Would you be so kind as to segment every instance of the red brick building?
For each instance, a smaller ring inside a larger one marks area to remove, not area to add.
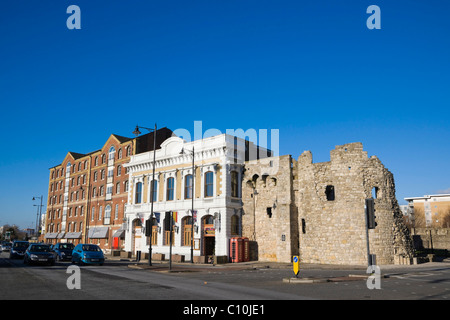
[[[50,168],[47,209],[44,227],[43,240],[48,243],[54,244],[58,242],[83,243],[91,243],[98,244],[103,250],[108,251],[122,248],[124,236],[124,213],[127,202],[129,185],[127,169],[123,165],[130,161],[130,156],[153,149],[153,132],[134,138],[123,137],[113,134],[109,137],[101,149],[85,154],[68,152],[61,164]],[[157,138],[156,145],[158,149],[161,143],[172,135],[172,131],[166,128],[157,130]]]

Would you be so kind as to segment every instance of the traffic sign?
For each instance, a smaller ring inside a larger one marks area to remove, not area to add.
[[[299,272],[299,256],[293,256],[293,270],[296,277],[297,277],[297,276]]]

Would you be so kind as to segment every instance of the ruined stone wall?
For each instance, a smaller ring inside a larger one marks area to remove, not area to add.
[[[313,164],[311,152],[304,152],[298,159],[298,195],[299,219],[302,226],[300,237],[300,254],[304,262],[317,263],[346,264],[367,264],[367,234],[365,224],[365,199],[374,196],[377,227],[368,231],[370,248],[370,253],[376,255],[377,264],[393,264],[395,254],[410,254],[404,247],[408,238],[401,233],[405,231],[398,220],[400,212],[395,196],[395,187],[392,174],[386,169],[377,157],[373,156],[369,159],[361,143],[352,143],[336,147],[330,154],[330,162],[319,163]],[[326,194],[327,186],[332,186],[334,193],[334,199],[328,199]]]
[[[295,208],[293,210],[293,182],[290,156],[282,156],[246,162],[242,189],[243,211],[242,222],[243,236],[248,237],[251,242],[251,258],[263,261],[269,261],[290,262],[292,253],[298,252],[298,243],[297,218]]]
[[[365,199],[374,195],[377,227],[369,232],[370,253],[376,255],[377,264],[394,264],[399,256],[410,258],[413,253],[411,238],[403,221],[395,195],[395,188],[393,176],[374,155],[369,159],[360,142],[338,146],[330,151],[330,162],[313,163],[311,152],[306,151],[295,161],[289,156],[246,162],[243,186],[244,215],[243,220],[243,235],[256,242],[257,258],[262,261],[290,262],[292,256],[299,253],[301,261],[305,263],[367,265],[367,237],[365,217]]]

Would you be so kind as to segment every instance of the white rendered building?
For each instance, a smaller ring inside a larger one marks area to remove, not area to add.
[[[125,213],[126,224],[125,251],[135,253],[140,250],[143,255],[149,252],[150,238],[145,235],[146,220],[150,218],[152,210],[151,197],[153,200],[152,254],[164,254],[167,260],[170,252],[170,225],[168,212],[173,212],[172,243],[172,254],[184,255],[187,262],[191,259],[191,249],[194,256],[229,256],[229,240],[242,234],[242,212],[241,189],[244,161],[249,154],[258,157],[267,157],[267,149],[259,148],[252,143],[226,134],[222,134],[196,141],[188,142],[178,137],[169,138],[161,144],[161,149],[156,150],[155,159],[156,163],[153,186],[153,151],[132,156],[127,166],[130,180],[128,195],[128,202]],[[194,223],[193,229],[191,222],[193,217]],[[236,146],[245,146],[237,149]]]

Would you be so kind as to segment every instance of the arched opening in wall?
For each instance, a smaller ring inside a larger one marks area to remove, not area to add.
[[[334,201],[335,199],[335,191],[334,186],[330,185],[327,185],[325,191],[325,193],[327,201]]]
[[[267,179],[269,175],[265,174],[263,174],[262,177],[263,185],[266,186]]]
[[[272,178],[269,179],[269,187],[275,187],[277,184],[277,179],[272,177]]]
[[[215,253],[215,236],[214,217],[211,215],[207,215],[202,218],[202,228],[203,246],[202,251],[203,249],[203,255],[207,256],[214,255]]]
[[[141,250],[140,247],[140,242],[139,244],[142,234],[142,222],[139,218],[132,220],[132,247],[133,253],[131,254],[135,255],[137,250],[138,251]]]
[[[252,178],[253,186],[254,187],[256,188],[257,181],[259,177],[259,175],[255,174],[254,174]]]
[[[372,190],[372,197],[373,199],[377,199],[379,196],[379,188],[377,187],[373,187]]]

